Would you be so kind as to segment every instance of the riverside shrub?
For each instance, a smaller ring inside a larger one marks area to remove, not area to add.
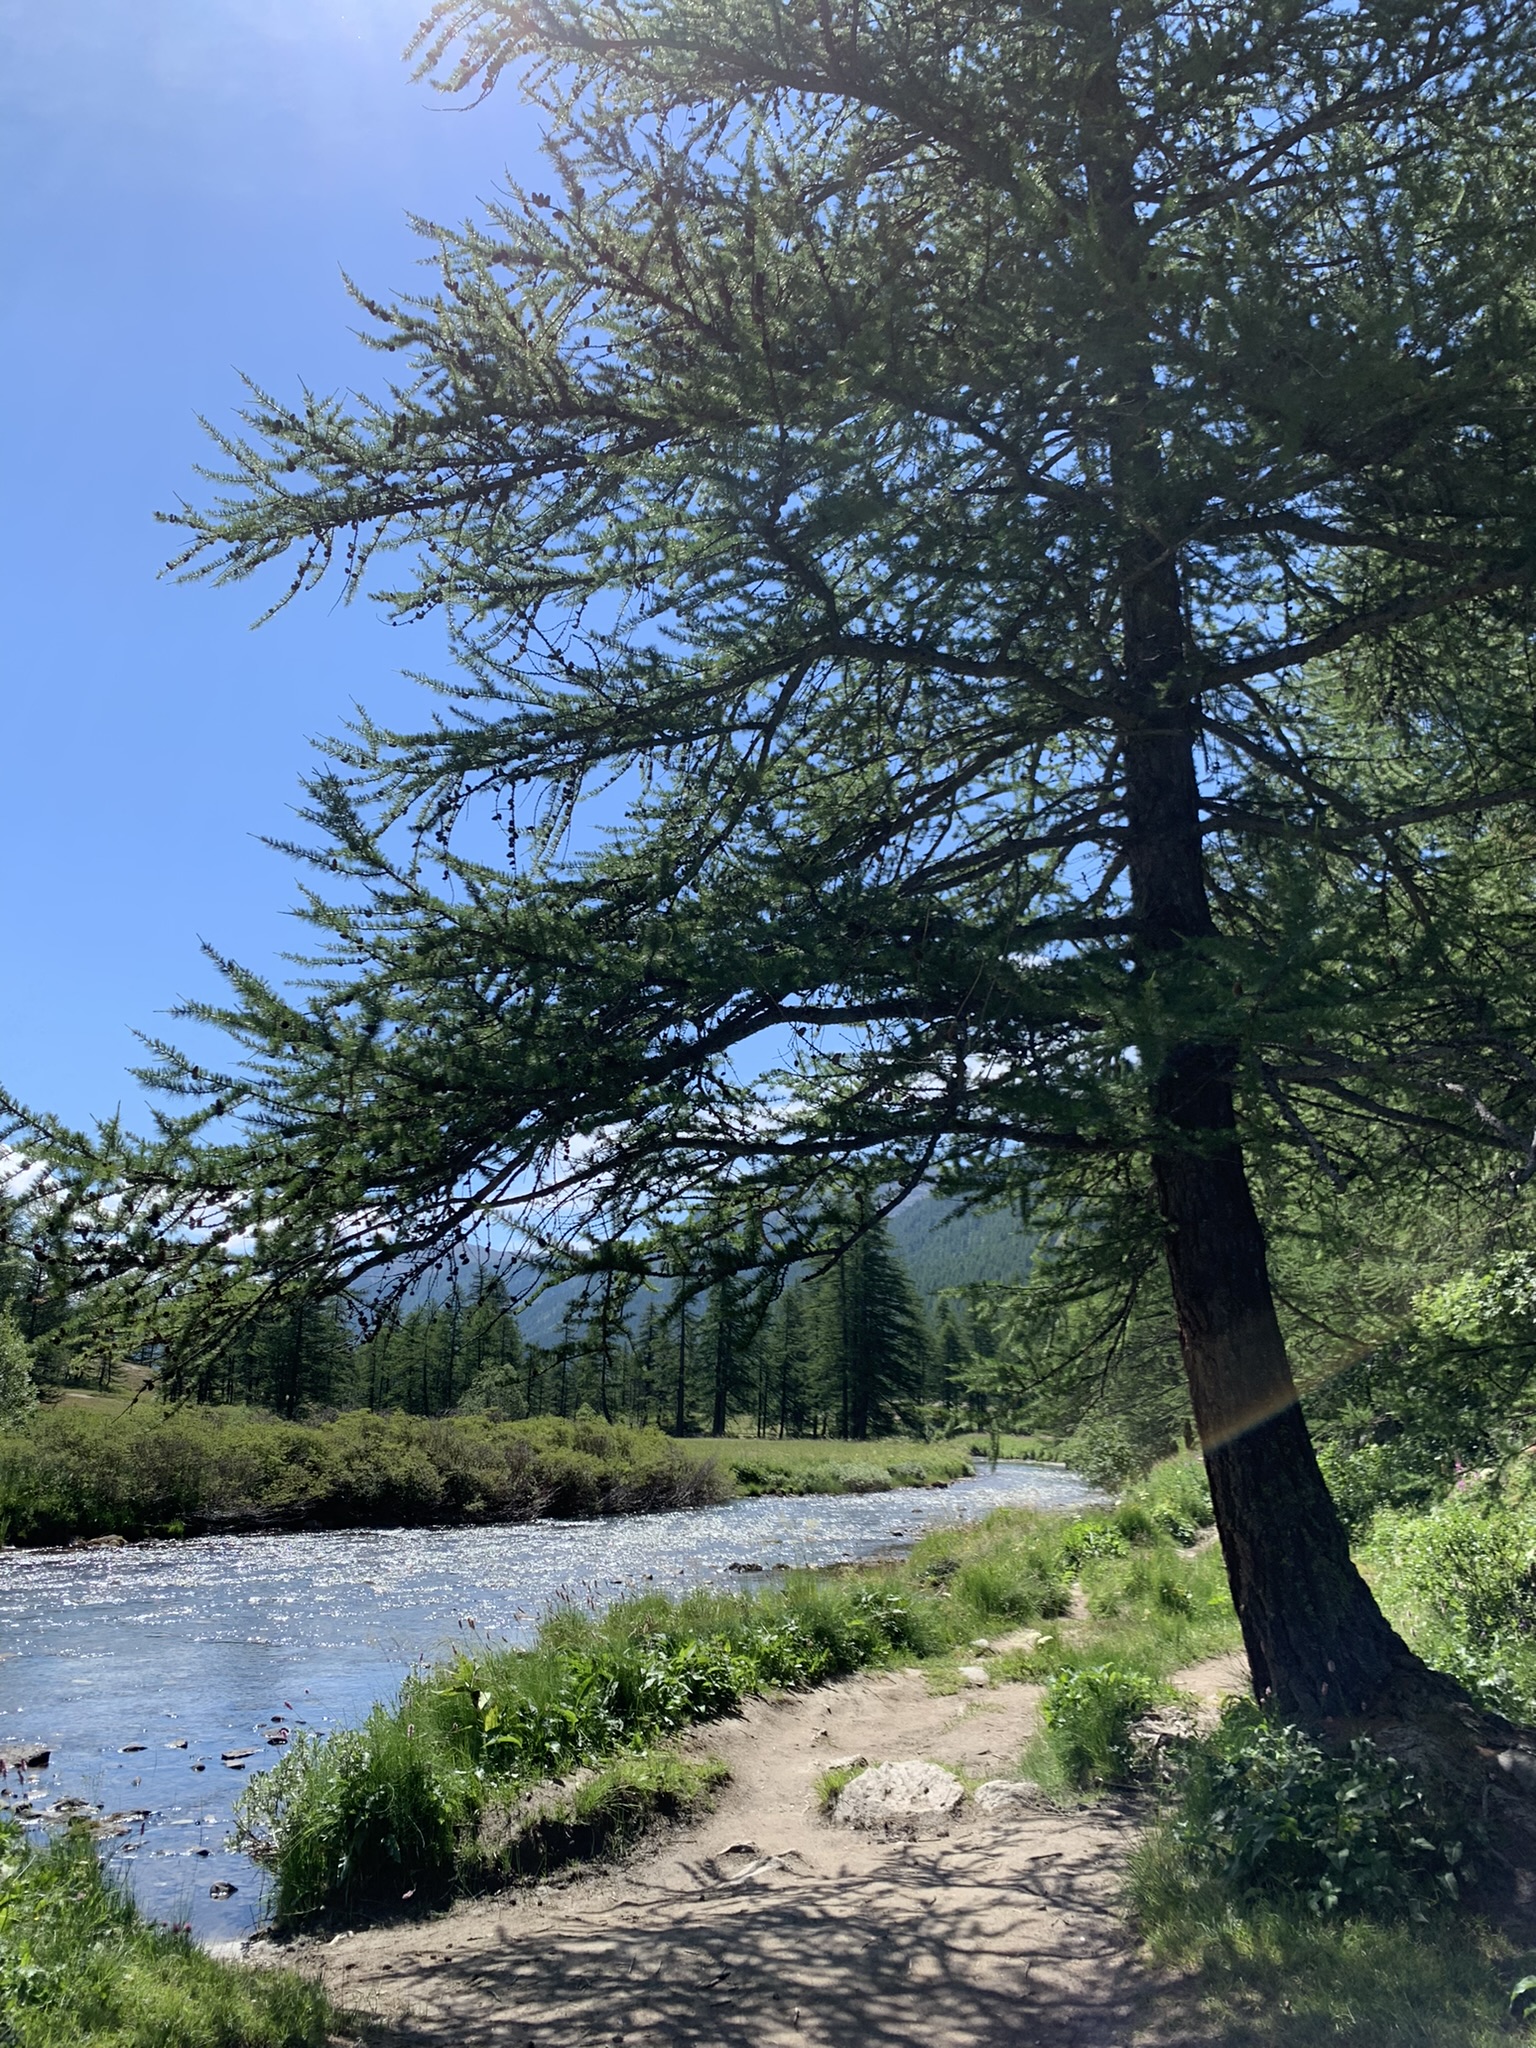
[[[1381,1509],[1373,1519],[1359,1558],[1386,1613],[1415,1651],[1466,1688],[1491,1710],[1521,1723],[1536,1718],[1536,1504],[1522,1494],[1512,1499],[1501,1485],[1456,1491],[1423,1514]]]
[[[705,1505],[730,1497],[731,1483],[712,1454],[683,1447],[657,1430],[551,1418],[506,1424],[479,1417],[428,1419],[350,1411],[322,1424],[285,1423],[238,1410],[149,1408],[117,1416],[59,1408],[37,1412],[21,1428],[0,1434],[0,1539],[16,1544],[58,1543],[75,1536],[179,1534],[223,1528],[427,1525],[443,1522],[523,1522],[544,1516],[581,1517]]]

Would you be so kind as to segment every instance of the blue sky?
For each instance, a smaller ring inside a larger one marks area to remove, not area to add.
[[[26,1100],[80,1122],[118,1106],[140,1119],[132,1028],[167,1031],[165,1012],[178,997],[216,992],[199,940],[268,969],[301,937],[289,918],[293,873],[256,835],[289,833],[310,738],[336,728],[357,699],[386,714],[410,698],[400,670],[443,666],[436,629],[392,630],[366,604],[343,609],[322,593],[252,633],[266,587],[187,588],[156,577],[176,538],[152,514],[197,491],[193,467],[207,452],[195,415],[231,423],[242,369],[275,391],[369,383],[382,370],[357,347],[341,267],[376,294],[414,287],[420,245],[407,229],[406,211],[457,220],[507,176],[534,177],[538,132],[512,93],[471,113],[452,112],[400,63],[417,0],[0,0],[0,635],[4,861],[0,911],[0,1080]]]

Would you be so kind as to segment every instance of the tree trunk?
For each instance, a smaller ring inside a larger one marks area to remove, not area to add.
[[[1157,1132],[1152,1162],[1185,1366],[1230,1583],[1257,1694],[1304,1721],[1361,1712],[1422,1667],[1386,1622],[1354,1564],[1301,1412],[1268,1280],[1265,1244],[1236,1133],[1233,1085],[1236,1048],[1188,1036],[1154,1049],[1148,1085]],[[1127,736],[1125,751],[1129,871],[1142,974],[1163,979],[1172,991],[1197,965],[1178,953],[1214,930],[1205,885],[1192,735],[1176,707]]]
[[[687,1433],[687,1310],[684,1302],[679,1311],[678,1356],[675,1389],[675,1405],[674,1434],[680,1438]]]
[[[721,1282],[717,1288],[715,1299],[716,1317],[713,1400],[711,1435],[722,1439],[726,1433],[733,1332],[730,1321],[733,1306],[727,1282]]]
[[[1166,992],[1146,1015],[1189,1019],[1156,1044],[1153,1023],[1142,1046],[1155,1129],[1152,1163],[1183,1356],[1231,1587],[1258,1695],[1305,1720],[1358,1711],[1422,1668],[1391,1629],[1356,1569],[1302,1417],[1269,1285],[1263,1231],[1252,1200],[1236,1130],[1233,1085],[1238,1053],[1216,1026],[1202,1033],[1190,977],[1210,973],[1210,961],[1193,950],[1214,933],[1206,882],[1195,749],[1197,723],[1177,547],[1187,513],[1167,501],[1142,279],[1151,257],[1136,199],[1135,124],[1117,78],[1121,23],[1107,3],[1102,10],[1103,60],[1085,86],[1086,183],[1103,240],[1103,377],[1119,399],[1106,413],[1110,477],[1123,541],[1119,569],[1126,852],[1138,973],[1145,987]]]
[[[1390,1693],[1396,1679],[1419,1667],[1382,1615],[1353,1561],[1301,1412],[1269,1286],[1264,1242],[1235,1135],[1229,1055],[1213,1047],[1175,1047],[1153,1086],[1158,1117],[1195,1140],[1190,1149],[1160,1149],[1153,1162],[1184,1360],[1225,1560],[1257,1694],[1302,1720],[1361,1712]]]

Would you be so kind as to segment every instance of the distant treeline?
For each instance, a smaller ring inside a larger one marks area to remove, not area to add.
[[[716,1435],[745,1427],[760,1436],[858,1439],[974,1422],[966,1387],[980,1331],[949,1303],[927,1310],[886,1230],[877,1226],[825,1275],[792,1282],[764,1309],[741,1282],[726,1278],[692,1301],[657,1297],[624,1315],[605,1314],[600,1300],[571,1300],[554,1343],[527,1341],[506,1283],[492,1267],[461,1270],[428,1301],[366,1320],[346,1301],[299,1302],[277,1314],[257,1312],[220,1350],[183,1378],[171,1362],[148,1357],[169,1397],[205,1404],[259,1408],[290,1420],[353,1409],[427,1417],[479,1413],[500,1421],[590,1414],[608,1422],[657,1427],[674,1436]],[[38,1383],[80,1381],[82,1361],[67,1312],[26,1292],[27,1272],[12,1264],[11,1311],[30,1342]]]

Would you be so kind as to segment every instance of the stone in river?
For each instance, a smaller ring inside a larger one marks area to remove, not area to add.
[[[0,1749],[0,1769],[29,1770],[42,1770],[48,1768],[52,1752],[47,1748],[24,1748]]]
[[[227,1752],[221,1752],[221,1760],[226,1763],[231,1763],[248,1758],[256,1753],[253,1748],[245,1748]]]

